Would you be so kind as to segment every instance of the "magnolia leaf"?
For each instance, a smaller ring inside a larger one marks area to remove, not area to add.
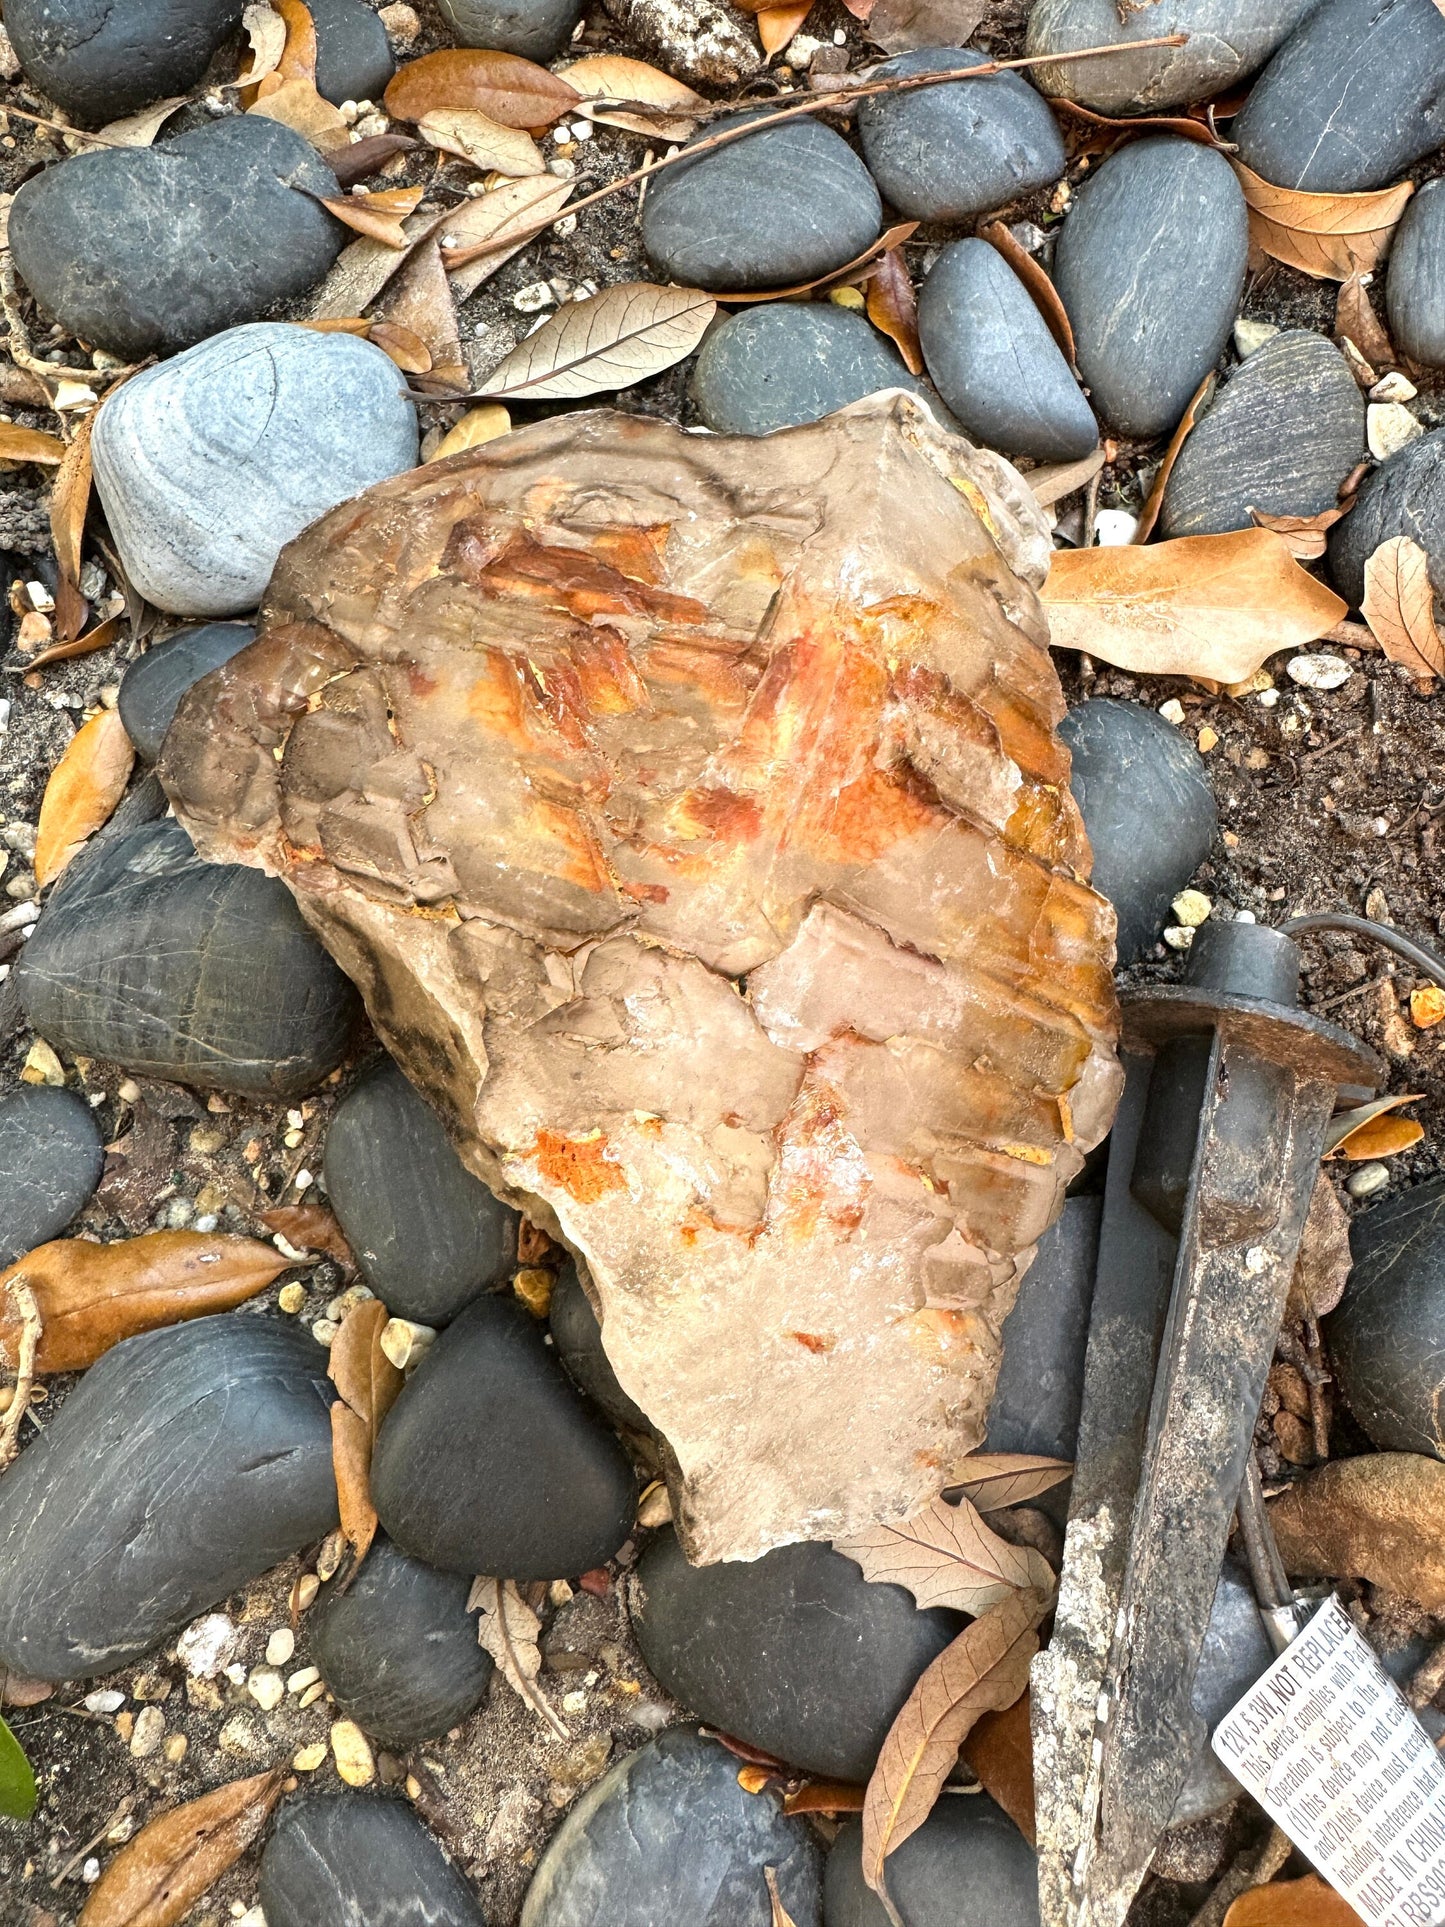
[[[1302,1878],[1257,1886],[1236,1897],[1224,1917],[1223,1927],[1365,1927],[1365,1923],[1346,1900],[1315,1873]],[[1436,0],[1437,4],[1445,5],[1445,0]]]
[[[1445,640],[1441,636],[1434,616],[1434,594],[1427,553],[1407,535],[1387,539],[1371,555],[1365,567],[1361,612],[1387,657],[1408,670],[1424,685],[1445,672]]]
[[[346,190],[373,174],[396,155],[416,149],[420,144],[408,136],[392,132],[351,141],[345,149],[330,150],[327,157],[340,186]]]
[[[289,1262],[269,1244],[239,1236],[163,1230],[104,1246],[80,1239],[54,1241],[38,1247],[0,1274],[0,1362],[14,1370],[21,1325],[5,1287],[22,1278],[30,1287],[43,1322],[36,1367],[42,1373],[84,1370],[120,1340],[157,1328],[233,1309],[266,1288]]]
[[[786,6],[758,8],[755,17],[761,43],[765,53],[770,57],[788,44],[804,24],[811,11],[813,0],[796,0],[796,4]]]
[[[166,120],[187,103],[187,96],[182,95],[157,102],[140,113],[125,117],[108,124],[100,130],[101,135],[111,143],[137,148],[149,148]]]
[[[714,298],[721,303],[731,305],[744,305],[788,299],[848,281],[858,275],[858,271],[885,253],[900,246],[911,237],[919,225],[915,220],[892,226],[850,262],[809,281],[786,288],[758,292],[736,291],[717,293]]]
[[[459,157],[480,169],[492,171],[519,178],[546,174],[547,164],[533,137],[523,130],[495,121],[473,109],[447,109],[428,112],[415,124],[422,141],[439,150]]]
[[[1136,544],[1143,544],[1153,531],[1160,513],[1166,488],[1181,449],[1196,423],[1198,413],[1212,395],[1218,377],[1211,370],[1205,376],[1191,398],[1167,446],[1146,498],[1133,539]]]
[[[1319,560],[1327,549],[1327,531],[1351,511],[1353,503],[1323,510],[1311,516],[1273,515],[1251,508],[1249,512],[1254,526],[1272,530],[1284,539],[1294,557],[1301,561]]]
[[[259,1214],[259,1221],[274,1233],[279,1233],[294,1250],[320,1251],[347,1269],[354,1267],[354,1256],[339,1222],[331,1210],[319,1205],[279,1206]]]
[[[857,1563],[869,1581],[901,1586],[910,1591],[921,1608],[942,1607],[977,1615],[1018,1589],[1046,1592],[1053,1586],[1053,1575],[1042,1555],[1032,1548],[1013,1546],[987,1527],[967,1497],[954,1504],[940,1497],[927,1509],[901,1525],[881,1525],[834,1542],[834,1549]]]
[[[33,1772],[24,1753],[5,1720],[0,1717],[0,1817],[22,1821],[28,1820],[34,1812],[37,1802],[37,1790]]]
[[[1297,1322],[1304,1317],[1322,1318],[1338,1306],[1350,1276],[1352,1261],[1349,1239],[1349,1220],[1328,1174],[1321,1170],[1317,1175],[1295,1262],[1285,1313],[1285,1323]]]
[[[474,1581],[465,1610],[480,1609],[478,1641],[492,1656],[508,1683],[530,1708],[559,1738],[570,1739],[571,1733],[535,1683],[542,1667],[538,1638],[542,1624],[513,1581],[480,1576]]]
[[[384,1303],[371,1297],[351,1307],[331,1345],[328,1374],[340,1394],[331,1407],[333,1457],[342,1531],[354,1550],[358,1564],[364,1559],[379,1523],[370,1495],[371,1462],[378,1430],[403,1386],[403,1376],[386,1355],[379,1340],[389,1318]]]
[[[980,1452],[971,1455],[963,1461],[955,1484],[982,1514],[1025,1503],[1067,1479],[1073,1472],[1072,1462],[1034,1454],[991,1454]]]
[[[626,387],[666,369],[693,351],[716,311],[716,300],[700,291],[637,282],[617,284],[585,300],[567,304],[509,354],[480,387],[481,396],[523,395],[528,400],[572,398]]]
[[[784,1905],[779,1891],[775,1869],[768,1865],[764,1870],[765,1880],[770,1901],[771,1913],[771,1927],[796,1927],[796,1924]]]
[[[285,1770],[277,1769],[224,1785],[151,1821],[116,1855],[92,1889],[79,1918],[78,1927],[172,1927],[247,1850],[258,1837],[283,1791]]]
[[[1385,251],[1415,187],[1408,181],[1364,193],[1338,194],[1311,193],[1274,186],[1234,159],[1230,160],[1243,189],[1248,208],[1251,240],[1266,254],[1315,278],[1344,281],[1376,266]]]
[[[43,431],[28,429],[13,423],[0,423],[0,462],[21,464],[30,463],[51,466],[61,465],[67,453],[67,446],[60,438]]]
[[[1396,360],[1395,350],[1388,333],[1376,314],[1361,273],[1355,272],[1342,281],[1337,298],[1334,325],[1335,336],[1347,338],[1377,370],[1393,366]]]
[[[984,1713],[967,1737],[962,1746],[962,1759],[992,1798],[1007,1813],[1032,1846],[1036,1841],[1036,1828],[1030,1698],[1026,1691],[1010,1708]]]
[[[301,80],[316,83],[318,48],[314,19],[303,0],[271,0],[286,25],[286,37],[277,70],[283,82]]]
[[[1422,1093],[1402,1093],[1384,1097],[1339,1113],[1331,1119],[1326,1131],[1323,1148],[1323,1156],[1328,1157],[1338,1150],[1364,1127],[1384,1115],[1422,1098]]]
[[[1103,466],[1106,458],[1101,444],[1087,455],[1073,462],[1046,465],[1028,472],[1025,478],[1037,502],[1042,506],[1048,506],[1066,498],[1088,483]]]
[[[476,111],[503,125],[535,133],[544,131],[580,103],[580,94],[566,80],[517,55],[483,49],[467,48],[435,51],[403,66],[388,85],[385,96],[386,111],[394,118],[414,122],[440,110]]]
[[[1076,347],[1071,325],[1062,301],[1051,279],[1037,260],[1024,249],[1001,221],[992,221],[979,228],[978,236],[989,243],[1002,257],[1023,284],[1071,368],[1076,362]]]
[[[1010,1707],[1027,1688],[1029,1663],[1040,1645],[1035,1630],[1049,1607],[1046,1595],[1013,1593],[971,1624],[927,1667],[892,1725],[867,1788],[863,1817],[862,1863],[865,1881],[876,1893],[885,1894],[885,1859],[926,1820],[969,1732],[984,1712]]]
[[[922,375],[924,366],[918,332],[916,296],[902,251],[895,248],[884,253],[868,280],[866,290],[866,311],[869,321],[895,343],[909,371],[915,375]]]
[[[483,403],[467,412],[447,433],[428,459],[433,462],[442,460],[505,435],[511,428],[510,414],[500,403]]]
[[[1049,615],[1053,647],[1081,651],[1138,674],[1192,676],[1226,684],[1246,681],[1269,655],[1314,641],[1345,615],[1347,605],[1294,561],[1284,540],[1269,530],[1251,529],[1219,535],[1183,538],[1157,544],[1056,551],[1041,596]]]
[[[1445,1463],[1422,1453],[1380,1451],[1334,1461],[1311,1470],[1268,1503],[1267,1509],[1288,1574],[1301,1578],[1364,1579],[1439,1616],[1445,1606]]]
[[[40,809],[34,860],[36,882],[43,888],[64,870],[88,838],[109,819],[125,790],[134,762],[134,749],[116,710],[102,709],[74,735],[48,781]]]
[[[581,95],[580,117],[671,143],[686,140],[694,130],[695,122],[691,115],[701,112],[708,103],[684,83],[647,64],[623,56],[603,55],[586,57],[564,70],[563,78]]]
[[[507,182],[451,211],[439,235],[442,258],[455,296],[462,301],[559,215],[574,190],[574,183],[547,176]]]
[[[118,639],[126,620],[124,612],[103,621],[83,636],[51,645],[30,659],[29,668],[37,669],[53,662],[84,656],[108,647]]]
[[[237,77],[236,85],[241,87],[254,86],[279,67],[287,39],[287,25],[281,15],[269,4],[269,0],[246,5],[242,15],[242,25],[250,44],[251,66]]]

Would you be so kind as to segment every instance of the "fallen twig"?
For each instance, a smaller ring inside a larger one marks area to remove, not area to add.
[[[134,1795],[127,1795],[95,1834],[72,1854],[49,1883],[55,1891],[84,1859],[131,1810],[134,1804]]]
[[[21,1325],[17,1354],[17,1375],[10,1403],[0,1423],[0,1471],[4,1470],[17,1454],[20,1425],[29,1406],[34,1385],[35,1366],[42,1329],[42,1321],[33,1291],[22,1274],[10,1281],[6,1291],[13,1304]]]
[[[7,250],[0,254],[0,302],[10,329],[8,352],[16,366],[48,381],[71,379],[89,384],[97,381],[99,372],[93,366],[84,368],[48,363],[35,355],[28,330],[20,313],[19,298],[12,257]]]

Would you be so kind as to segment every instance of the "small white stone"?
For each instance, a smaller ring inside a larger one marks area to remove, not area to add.
[[[370,1744],[360,1727],[354,1721],[343,1719],[334,1723],[330,1729],[329,1740],[339,1777],[348,1785],[359,1788],[368,1784],[375,1778],[375,1759]]]
[[[1372,402],[1367,409],[1367,440],[1370,452],[1377,461],[1383,462],[1426,433],[1423,424],[1400,403],[1393,402]]]
[[[1275,687],[1259,692],[1258,700],[1261,707],[1272,708],[1278,704],[1280,693]]]
[[[341,1329],[338,1324],[331,1320],[322,1318],[316,1321],[310,1328],[313,1337],[317,1343],[329,1349]]]
[[[1197,928],[1207,921],[1212,911],[1212,900],[1203,892],[1191,888],[1184,891],[1174,898],[1171,906],[1178,925],[1188,928]]]
[[[86,1695],[82,1703],[85,1709],[93,1713],[102,1714],[113,1714],[124,1704],[125,1694],[118,1689],[99,1689]]]
[[[527,285],[512,296],[512,306],[522,313],[535,313],[548,306],[554,305],[557,298],[550,284],[544,280]]]
[[[392,1318],[383,1329],[379,1341],[383,1353],[398,1370],[404,1370],[418,1361],[434,1341],[437,1334],[435,1329],[406,1319]]]
[[[1370,401],[1380,403],[1404,403],[1416,398],[1419,392],[1415,385],[1400,371],[1392,370],[1380,379],[1369,391]]]
[[[1171,948],[1178,951],[1186,951],[1191,948],[1195,934],[1194,928],[1180,925],[1166,927],[1163,933],[1165,943]]]
[[[1105,508],[1098,512],[1095,524],[1095,538],[1098,546],[1130,546],[1133,542],[1139,525],[1137,517],[1125,510]]]
[[[588,1701],[588,1696],[584,1691],[575,1689],[564,1694],[562,1701],[563,1711],[568,1714],[577,1715],[585,1711]]]
[[[237,1920],[237,1927],[267,1927],[266,1917],[262,1908],[259,1903],[245,1910]]]
[[[594,129],[592,123],[584,119],[580,119],[571,124],[571,133],[574,140],[580,143],[593,139]]]
[[[234,1686],[241,1686],[245,1684],[247,1673],[247,1667],[242,1663],[238,1661],[227,1665],[224,1669],[224,1675]]]
[[[271,1667],[257,1667],[251,1672],[247,1681],[247,1690],[263,1711],[270,1712],[280,1704],[285,1692],[284,1682],[280,1674]]]
[[[321,1676],[318,1668],[313,1665],[298,1670],[289,1676],[286,1682],[287,1692],[297,1696],[317,1682]]]
[[[1235,348],[1241,360],[1247,359],[1259,350],[1268,341],[1280,333],[1279,327],[1272,323],[1241,317],[1234,325],[1233,336]]]
[[[1185,712],[1180,701],[1175,698],[1170,698],[1158,707],[1158,712],[1163,719],[1175,726],[1181,726],[1185,719]]]
[[[266,1664],[273,1667],[281,1667],[291,1660],[295,1651],[295,1635],[287,1625],[273,1631],[268,1640],[265,1653]]]
[[[1295,656],[1287,663],[1287,673],[1292,681],[1299,685],[1319,691],[1333,690],[1348,682],[1354,672],[1350,664],[1339,657],[1326,653]]]
[[[307,1169],[303,1167],[296,1175],[293,1181],[294,1189],[299,1193],[303,1192],[309,1188],[314,1181],[314,1175]]]
[[[177,1644],[177,1656],[187,1673],[196,1678],[213,1678],[223,1670],[234,1655],[238,1637],[237,1630],[232,1621],[223,1613],[211,1613],[193,1622],[180,1637]]]
[[[152,1704],[144,1706],[136,1718],[129,1744],[130,1753],[136,1758],[147,1758],[158,1750],[165,1735],[165,1719],[160,1707]]]
[[[1242,909],[1235,913],[1233,921],[1240,923],[1254,924],[1257,920],[1253,911]]]
[[[99,1879],[100,1871],[100,1865],[97,1858],[91,1856],[84,1861],[81,1871],[81,1879],[87,1884],[93,1884]]]
[[[1361,1164],[1347,1179],[1345,1187],[1350,1196],[1358,1200],[1373,1196],[1389,1186],[1390,1176],[1387,1166],[1378,1160]]]
[[[567,156],[557,156],[547,163],[548,172],[558,178],[570,180],[575,178],[576,170],[575,163]]]

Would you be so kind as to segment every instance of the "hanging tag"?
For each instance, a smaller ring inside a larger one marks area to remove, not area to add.
[[[1336,1599],[1322,1605],[1302,1632],[1219,1725],[1212,1742],[1215,1754],[1370,1927],[1438,1927],[1445,1919],[1445,1767],[1422,1725]]]

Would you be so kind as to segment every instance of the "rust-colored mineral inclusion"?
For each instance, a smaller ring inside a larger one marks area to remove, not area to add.
[[[1064,710],[1036,594],[1049,553],[1042,520],[1012,468],[940,429],[914,399],[894,392],[765,440],[703,436],[608,411],[567,414],[386,483],[322,518],[283,553],[255,643],[189,693],[168,738],[161,772],[180,816],[208,857],[261,865],[284,878],[324,943],[361,987],[377,1032],[445,1118],[468,1165],[585,1259],[615,1372],[671,1447],[675,1516],[693,1559],[750,1558],[783,1541],[831,1537],[920,1510],[979,1442],[1016,1281],[1117,1100],[1112,910],[1086,886],[1089,855],[1054,726]]]

